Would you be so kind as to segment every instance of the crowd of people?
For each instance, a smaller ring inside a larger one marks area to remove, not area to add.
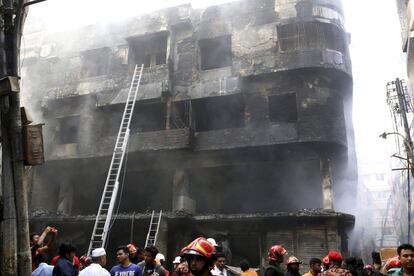
[[[301,276],[300,272],[303,264],[298,258],[292,255],[288,257],[288,253],[282,245],[273,245],[268,252],[268,263],[263,269],[251,269],[248,260],[242,260],[239,265],[240,271],[226,265],[226,255],[219,250],[214,240],[201,237],[196,239],[181,250],[179,255],[173,259],[173,270],[171,274],[166,267],[165,256],[159,252],[156,246],[149,246],[142,250],[132,244],[116,248],[116,257],[118,264],[112,267],[109,271],[105,269],[107,262],[107,254],[104,248],[97,248],[92,251],[90,256],[76,257],[76,249],[71,243],[62,243],[59,247],[59,252],[48,265],[45,253],[52,246],[57,234],[57,229],[48,226],[42,235],[35,234],[31,235],[31,246],[33,262],[33,276],[109,276],[233,276],[237,275],[244,276],[290,276]],[[398,246],[397,256],[390,258],[385,262],[381,261],[378,253],[373,252],[373,260],[371,264],[364,265],[361,259],[351,257],[344,260],[340,252],[330,251],[323,259],[311,258],[309,264],[309,271],[302,276],[379,276],[385,275],[396,276],[408,276],[414,274],[414,247],[408,243]],[[53,234],[47,245],[41,246],[48,233]]]

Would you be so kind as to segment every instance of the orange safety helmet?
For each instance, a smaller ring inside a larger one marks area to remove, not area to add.
[[[300,264],[303,262],[299,261],[299,259],[294,256],[290,256],[287,261],[287,265],[292,264],[296,264],[294,263],[298,264]]]
[[[330,263],[328,254],[327,256],[326,256],[322,259],[322,263],[328,265]]]
[[[199,237],[193,241],[181,250],[180,255],[197,255],[205,257],[205,258],[212,259],[215,253],[215,249],[214,245],[210,243],[207,239],[203,237]]]
[[[268,255],[268,259],[274,261],[280,260],[280,258],[286,254],[287,254],[287,252],[285,248],[281,245],[273,245],[269,250]]]
[[[385,266],[384,266],[386,270],[387,271],[393,268],[400,268],[402,266],[401,261],[400,261],[398,256],[394,256],[396,257],[393,257],[387,260]]]

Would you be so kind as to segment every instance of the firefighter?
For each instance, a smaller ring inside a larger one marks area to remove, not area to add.
[[[269,264],[265,269],[264,276],[284,276],[284,272],[280,266],[283,262],[284,261],[284,257],[287,253],[286,249],[281,245],[274,245],[269,249],[268,256]]]
[[[208,241],[203,237],[199,237],[192,242],[181,250],[181,255],[185,258],[188,263],[191,274],[195,276],[212,276],[210,270],[214,267],[215,255],[215,247]]]
[[[331,251],[328,253],[329,263],[329,269],[323,272],[322,276],[351,276],[352,274],[347,270],[341,267],[343,259],[342,255],[339,252],[335,251]]]
[[[294,256],[290,256],[288,259],[287,264],[287,270],[285,274],[285,276],[300,276],[299,269],[300,265],[302,262],[298,260],[299,259]]]
[[[384,266],[385,272],[390,276],[398,275],[399,274],[401,270],[401,266],[402,266],[398,256],[397,256],[387,260]]]

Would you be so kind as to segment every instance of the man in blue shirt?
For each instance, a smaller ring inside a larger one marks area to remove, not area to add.
[[[60,257],[53,269],[53,276],[77,276],[78,272],[77,271],[73,265],[73,258],[75,255],[76,249],[72,244],[68,243],[62,243],[59,248],[59,253]]]
[[[113,267],[110,272],[111,276],[142,276],[142,272],[140,268],[136,265],[132,263],[131,262],[129,258],[129,252],[127,247],[125,246],[121,246],[116,249],[116,255],[119,265]]]

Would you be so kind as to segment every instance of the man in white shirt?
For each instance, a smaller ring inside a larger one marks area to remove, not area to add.
[[[227,272],[226,265],[226,256],[222,253],[221,252],[216,254],[216,260],[215,264],[214,269],[211,270],[211,274],[214,276],[230,276],[230,273]]]
[[[45,253],[40,253],[38,254],[37,254],[34,260],[36,268],[32,273],[32,276],[52,276],[54,266],[48,265],[46,262],[47,257],[43,254]]]
[[[106,253],[104,248],[98,248],[93,250],[91,255],[93,263],[81,271],[80,270],[79,276],[110,276],[110,273],[105,269],[101,266],[105,266],[107,261],[106,257]]]

